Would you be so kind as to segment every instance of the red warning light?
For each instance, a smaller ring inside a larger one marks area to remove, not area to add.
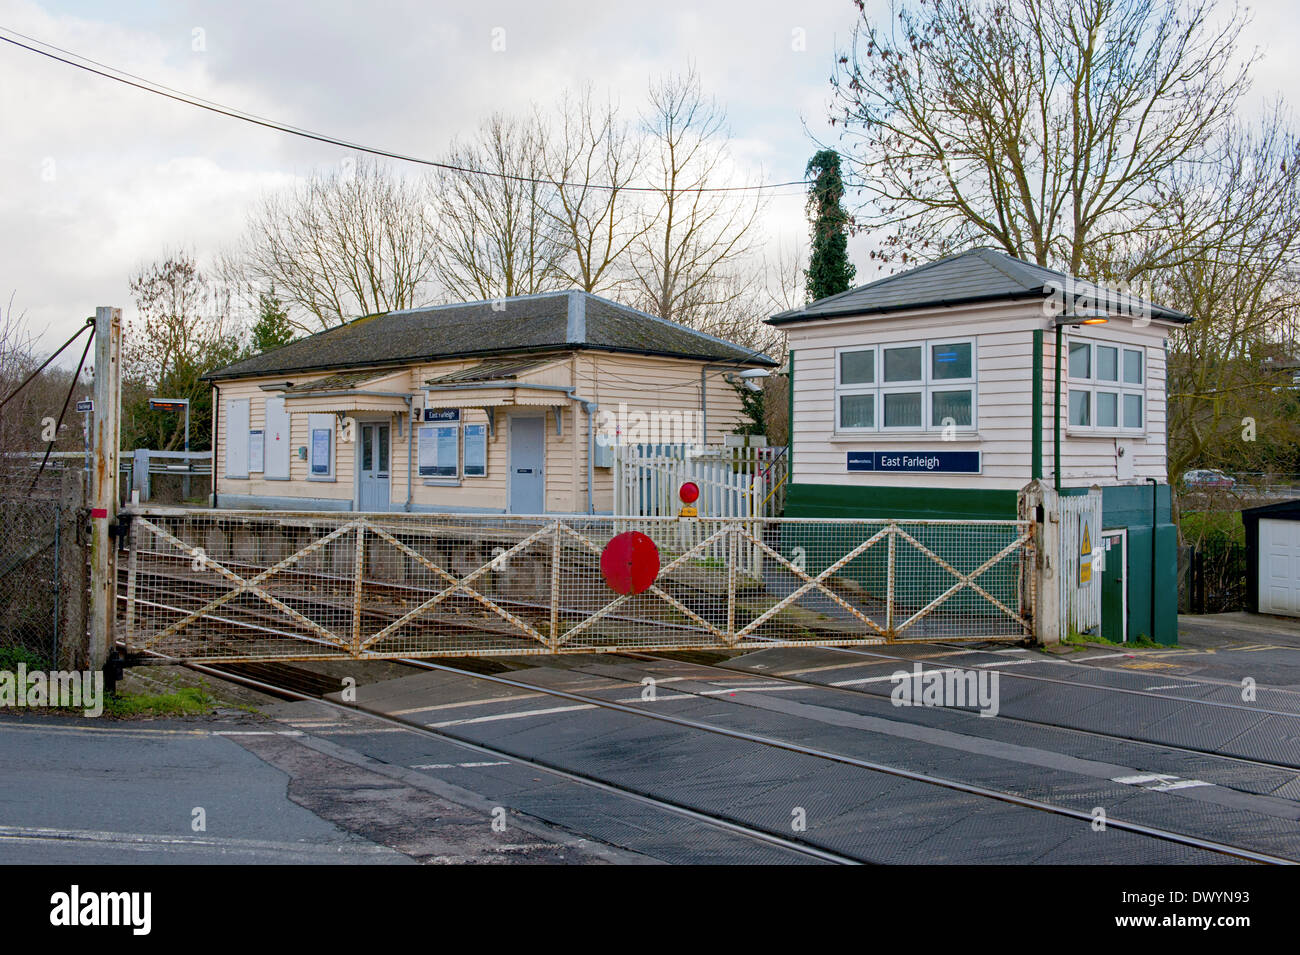
[[[700,490],[696,483],[688,481],[681,485],[679,489],[679,497],[683,503],[689,505],[695,502],[699,498]]]
[[[602,552],[600,562],[601,573],[610,589],[620,594],[639,594],[648,589],[654,582],[660,568],[660,555],[653,540],[640,532],[628,531],[617,535],[611,539]]]

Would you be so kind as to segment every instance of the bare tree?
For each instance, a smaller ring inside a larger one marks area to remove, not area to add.
[[[1171,335],[1169,365],[1169,474],[1174,478],[1192,466],[1218,466],[1236,469],[1273,470],[1280,452],[1294,468],[1295,447],[1300,441],[1300,393],[1293,386],[1289,361],[1298,357],[1291,323],[1300,308],[1300,278],[1294,268],[1300,253],[1300,140],[1290,129],[1280,109],[1264,119],[1256,130],[1237,128],[1227,135],[1219,161],[1190,166],[1168,187],[1172,197],[1159,234],[1149,239],[1134,258],[1167,263],[1152,272],[1155,294],[1192,315],[1196,321]]]
[[[0,397],[9,399],[0,410],[0,453],[28,450],[36,446],[39,416],[35,410],[34,397],[29,388],[22,393],[15,393],[19,386],[41,364],[36,359],[33,348],[34,342],[23,313],[15,313],[13,292],[6,303],[0,310]],[[14,462],[0,458],[0,477],[12,469]]]
[[[629,264],[635,278],[633,295],[641,307],[660,316],[692,326],[708,321],[710,312],[728,303],[717,297],[738,288],[735,282],[714,281],[754,249],[754,226],[762,205],[761,193],[703,192],[730,177],[725,110],[702,92],[698,76],[693,67],[684,74],[667,77],[652,84],[649,91],[650,109],[642,124],[648,143],[644,169],[656,188],[647,206],[647,226],[629,246]]]
[[[128,446],[173,450],[183,445],[184,419],[179,415],[150,411],[148,397],[188,398],[191,403],[191,437],[196,450],[205,446],[210,429],[211,389],[201,376],[215,368],[236,360],[243,355],[243,330],[234,314],[229,290],[206,275],[188,252],[178,252],[138,270],[129,281],[138,316],[125,324],[123,348],[123,438]]]
[[[445,170],[430,179],[431,203],[437,219],[437,239],[433,250],[434,274],[442,288],[454,298],[469,300],[532,294],[564,286],[561,263],[566,251],[565,231],[556,212],[555,192],[545,181],[545,132],[538,117],[515,118],[493,113],[469,144],[454,144],[444,160],[458,167],[487,171],[487,175]]]
[[[1235,46],[1245,21],[1238,9],[1218,17],[1211,0],[923,0],[918,8],[902,7],[894,24],[875,25],[860,0],[861,19],[834,79],[836,102],[834,121],[842,123],[856,163],[855,184],[865,198],[859,224],[889,230],[884,256],[921,259],[983,241],[1040,264],[1059,264],[1078,274],[1090,244],[1158,228],[1164,198],[1159,185],[1181,163],[1194,158],[1223,131],[1247,82],[1249,63],[1236,60]]]
[[[362,156],[330,171],[314,175],[298,187],[267,196],[250,218],[246,241],[239,259],[246,280],[262,292],[273,286],[289,310],[291,322],[306,331],[319,331],[358,316],[421,305],[433,266],[434,223],[426,213],[422,186],[391,174],[386,168]]]
[[[612,102],[598,103],[590,87],[577,94],[566,92],[559,105],[556,125],[547,138],[546,163],[555,201],[552,215],[568,250],[560,268],[567,285],[589,292],[614,291],[627,280],[621,272],[624,256],[646,229],[636,204],[636,194],[628,191],[639,175],[642,148]]]

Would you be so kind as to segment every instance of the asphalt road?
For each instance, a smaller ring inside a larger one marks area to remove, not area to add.
[[[587,656],[522,665],[507,675],[524,687],[493,685],[469,675],[375,667],[360,689],[361,705],[433,728],[443,739],[312,702],[268,704],[260,715],[133,723],[0,714],[0,863],[803,863],[815,860],[784,845],[710,823],[711,817],[853,858],[890,863],[1157,863],[1191,865],[1229,861],[1206,849],[1088,824],[1089,813],[1300,860],[1300,629],[1288,623],[1230,616],[1184,620],[1179,648],[1139,651],[1098,647],[1055,656],[1017,649],[924,645],[878,648],[888,655],[823,648],[765,650],[720,662],[725,669],[677,660]],[[985,718],[971,707],[895,706],[891,673],[913,668],[999,674],[998,715]],[[871,763],[1075,810],[1068,817],[877,771]],[[786,748],[648,718],[651,714],[793,744]],[[548,689],[614,702],[627,713],[546,694]],[[608,782],[600,789],[538,765]],[[1242,700],[1242,680],[1258,684],[1249,704]],[[643,692],[647,677],[660,688],[649,700]],[[200,807],[207,828],[191,826]]]

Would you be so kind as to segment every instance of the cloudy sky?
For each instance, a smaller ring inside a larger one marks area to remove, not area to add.
[[[420,0],[281,3],[266,0],[62,2],[0,0],[0,26],[191,94],[311,130],[407,154],[437,158],[453,137],[467,135],[491,111],[522,111],[590,81],[634,112],[642,106],[648,79],[695,63],[705,88],[728,109],[733,134],[732,151],[742,175],[771,182],[799,179],[817,138],[834,141],[826,119],[834,52],[847,42],[857,13],[851,0],[774,0],[519,2]],[[236,241],[247,212],[260,195],[346,158],[343,150],[256,127],[135,90],[0,43],[0,301],[12,300],[51,349],[100,304],[122,305],[130,314],[129,273],[180,246],[206,260]],[[1300,43],[1294,36],[1294,0],[1259,0],[1246,40],[1265,55],[1255,74],[1255,104],[1283,96],[1294,102],[1300,76]],[[795,189],[771,201],[761,227],[772,248],[804,240],[803,199]],[[871,277],[862,240],[854,240],[860,281]],[[868,9],[887,10],[886,0],[873,0]],[[493,37],[504,37],[505,51],[494,50]]]

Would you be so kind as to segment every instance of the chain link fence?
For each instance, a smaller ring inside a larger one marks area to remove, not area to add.
[[[7,468],[0,476],[0,648],[13,658],[26,660],[28,664],[57,669],[79,669],[85,666],[88,571],[88,544],[84,503],[84,474],[79,468],[67,469],[57,466],[40,471],[35,467]]]
[[[714,519],[285,513],[130,508],[128,557],[118,562],[122,636],[131,648],[183,659],[233,660],[537,654],[652,649],[747,649],[776,646],[878,644],[886,641],[1020,639],[1032,634],[1033,568],[1032,526],[1018,521],[959,522]]]

